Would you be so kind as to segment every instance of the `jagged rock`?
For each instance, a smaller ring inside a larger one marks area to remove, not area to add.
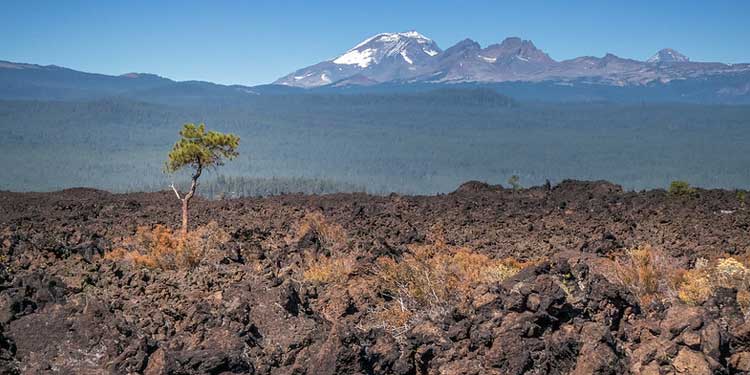
[[[429,197],[347,195],[317,196],[288,195],[270,198],[195,202],[195,226],[214,219],[232,238],[192,269],[165,270],[149,269],[105,256],[139,226],[178,219],[179,211],[172,193],[113,195],[78,190],[36,195],[0,193],[0,248],[7,256],[0,263],[0,373],[97,373],[196,374],[200,373],[313,374],[492,374],[725,373],[750,371],[750,330],[733,289],[719,289],[701,306],[687,306],[676,301],[644,306],[618,278],[617,263],[605,255],[649,242],[688,264],[698,257],[712,258],[727,242],[738,248],[750,248],[750,237],[736,223],[748,222],[748,212],[737,209],[734,215],[715,215],[714,205],[733,208],[734,192],[704,191],[688,205],[673,203],[664,192],[626,193],[612,184],[568,181],[555,187],[513,191],[474,182],[449,195]],[[486,283],[466,293],[467,305],[442,306],[410,316],[404,328],[382,324],[383,302],[395,300],[375,284],[377,257],[401,259],[412,246],[433,242],[437,236],[453,247],[465,247],[494,259],[536,260],[533,265],[501,282]],[[315,232],[295,241],[297,219],[312,210],[325,212],[326,220],[342,226],[348,237],[347,245],[331,252]],[[354,263],[342,281],[328,283],[305,280],[304,271],[313,260],[351,254]]]
[[[678,354],[676,358],[674,359],[672,364],[677,374],[704,375],[712,374],[708,363],[703,356],[699,353],[686,348],[683,348]]]

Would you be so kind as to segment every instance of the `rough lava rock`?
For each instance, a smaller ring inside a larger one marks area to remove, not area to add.
[[[685,262],[750,249],[750,214],[731,191],[701,190],[697,198],[677,199],[663,191],[629,192],[606,182],[566,182],[516,191],[477,182],[468,183],[452,194],[428,197],[339,194],[323,196],[287,195],[267,198],[214,201],[196,200],[193,211],[196,226],[214,220],[232,238],[191,270],[164,271],[144,268],[102,257],[139,226],[178,222],[179,204],[169,192],[114,194],[87,189],[72,189],[54,193],[0,193],[0,374],[62,373],[169,374],[725,374],[750,372],[750,327],[738,305],[736,290],[721,289],[703,305],[640,306],[636,298],[612,277],[615,265],[608,255],[646,242]],[[399,256],[408,245],[423,243],[435,227],[443,228],[446,242],[498,258],[543,259],[509,278],[476,291],[471,311],[452,310],[419,322],[397,336],[366,319],[374,304],[358,285],[330,286],[306,282],[299,276],[305,265],[305,254],[325,254],[321,239],[312,234],[290,242],[296,224],[308,211],[320,211],[329,220],[342,226],[348,237],[347,249],[359,249],[358,265],[371,264],[377,256]]]

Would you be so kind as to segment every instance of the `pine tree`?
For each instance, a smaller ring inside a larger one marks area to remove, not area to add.
[[[188,211],[189,203],[195,193],[197,186],[197,180],[205,169],[224,165],[224,159],[230,160],[238,156],[239,137],[233,134],[225,134],[214,131],[206,131],[204,124],[196,125],[191,123],[184,125],[180,132],[180,138],[169,153],[165,168],[165,173],[173,173],[187,167],[193,170],[190,189],[183,197],[172,183],[171,187],[182,204],[182,234],[186,236],[188,229]]]

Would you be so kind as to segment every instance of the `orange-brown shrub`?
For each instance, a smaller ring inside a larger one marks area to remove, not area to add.
[[[695,305],[701,304],[709,298],[713,292],[713,287],[707,267],[707,262],[703,259],[698,259],[694,268],[682,272],[680,276],[680,282],[677,289],[677,295],[680,300],[688,304]]]
[[[693,305],[700,305],[713,296],[719,287],[737,289],[737,300],[740,306],[746,314],[750,314],[750,269],[740,261],[732,257],[719,258],[711,261],[703,258],[698,258],[691,269],[681,268],[677,260],[650,246],[645,245],[628,251],[625,256],[617,260],[617,273],[620,280],[640,301],[642,306],[646,306],[654,300],[681,302]]]
[[[321,283],[341,283],[346,281],[349,276],[354,270],[356,266],[356,258],[352,255],[347,256],[327,257],[322,257],[311,262],[303,273],[303,278],[305,281]]]
[[[642,306],[646,306],[655,300],[669,300],[674,298],[678,286],[681,282],[684,273],[679,266],[677,260],[659,250],[648,245],[644,245],[627,251],[624,257],[616,260],[617,266],[616,272],[620,282],[632,292],[639,300]]]
[[[206,252],[228,241],[229,237],[214,221],[189,233],[184,238],[181,234],[161,225],[157,225],[153,228],[139,227],[133,237],[124,239],[122,243],[112,251],[105,255],[105,259],[124,260],[139,265],[151,268],[169,269],[192,268],[199,264]]]
[[[341,225],[329,222],[322,213],[318,211],[309,212],[301,219],[293,241],[299,241],[308,233],[313,232],[317,234],[324,247],[331,251],[340,250],[347,246],[347,237],[346,232]]]
[[[515,274],[526,265],[515,261],[494,259],[466,248],[447,246],[442,240],[432,244],[408,246],[409,251],[398,260],[387,257],[378,258],[374,266],[374,287],[382,295],[386,296],[390,301],[380,308],[376,318],[381,320],[382,324],[394,330],[399,330],[398,323],[402,326],[415,319],[425,316],[443,315],[450,307],[468,308],[475,289],[480,285],[499,282]]]
[[[309,233],[314,232],[326,251],[326,255],[305,253],[303,262],[307,265],[302,274],[304,281],[322,283],[340,283],[345,281],[354,270],[356,266],[356,256],[352,253],[347,254],[348,238],[346,232],[342,226],[328,221],[320,211],[314,211],[306,214],[300,221],[293,240],[298,242]]]
[[[697,260],[694,268],[687,271],[680,286],[678,295],[681,301],[690,304],[697,305],[701,304],[710,298],[719,287],[730,288],[737,289],[737,302],[746,314],[750,312],[750,270],[740,261],[732,257],[726,257],[717,259],[711,262],[702,258]]]

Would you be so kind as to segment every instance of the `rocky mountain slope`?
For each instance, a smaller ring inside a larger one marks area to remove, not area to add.
[[[498,44],[493,44],[483,48],[475,41],[466,39],[443,51],[430,39],[415,31],[398,33],[382,33],[367,39],[338,57],[296,71],[277,80],[276,84],[308,88],[329,85],[367,85],[399,82],[404,83],[427,82],[433,83],[482,82],[536,82],[545,81],[594,83],[618,86],[643,85],[704,77],[733,75],[750,72],[750,64],[734,64],[691,62],[687,57],[672,49],[663,49],[646,61],[639,61],[608,54],[601,58],[588,56],[561,61],[554,60],[530,41],[515,37],[507,38]]]
[[[699,190],[686,196],[672,196],[663,191],[628,193],[611,184],[567,181],[559,185],[515,191],[472,181],[451,194],[427,197],[342,194],[323,196],[288,195],[269,198],[195,202],[193,224],[223,233],[218,246],[209,248],[192,268],[153,268],[114,254],[142,226],[178,223],[178,203],[170,192],[116,195],[89,189],[73,189],[55,193],[0,193],[0,368],[2,373],[231,374],[615,374],[717,374],[750,371],[750,322],[745,321],[746,287],[719,287],[697,300],[702,272],[717,257],[725,260],[715,268],[747,276],[741,263],[750,247],[750,212],[737,192]],[[620,261],[638,247],[661,252],[635,269],[656,278],[663,265],[683,268],[678,295],[658,292],[672,279],[624,279],[622,272],[635,264]],[[419,257],[428,248],[431,257]]]

